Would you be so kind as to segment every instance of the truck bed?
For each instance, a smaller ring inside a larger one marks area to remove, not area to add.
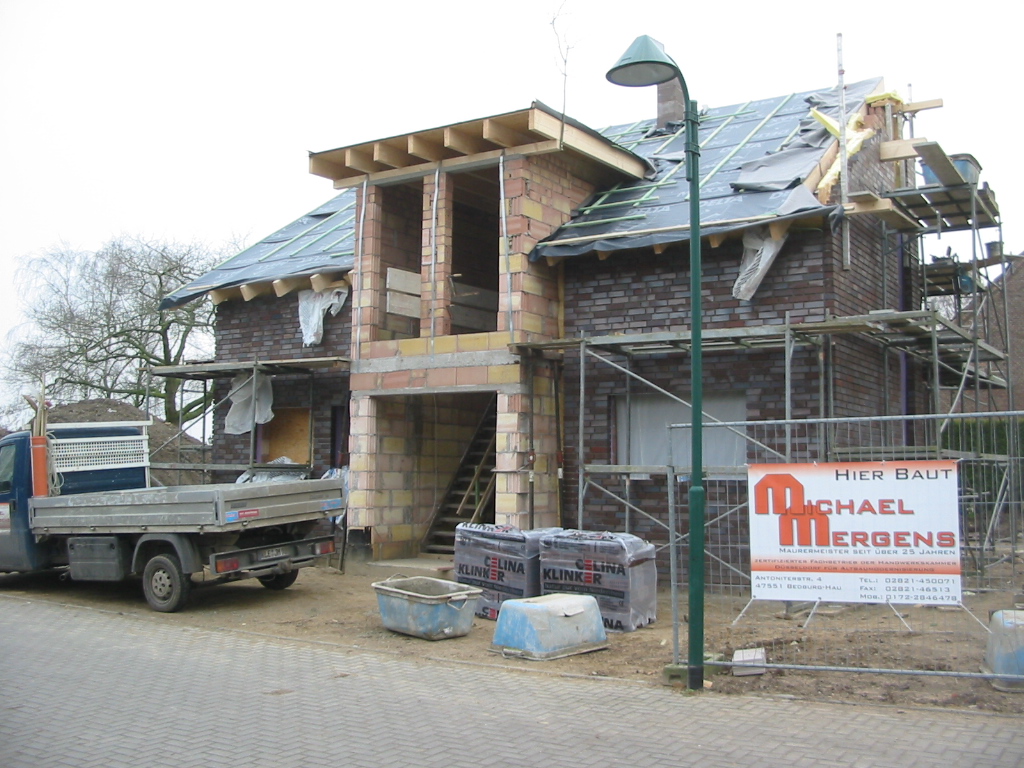
[[[31,499],[30,505],[30,526],[34,534],[160,532],[225,532],[327,517],[339,514],[342,506],[342,479],[329,479],[270,483],[222,484],[127,490]]]

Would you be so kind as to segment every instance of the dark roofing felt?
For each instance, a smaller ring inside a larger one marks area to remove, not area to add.
[[[827,212],[833,207],[821,205],[802,183],[822,158],[835,138],[809,113],[813,107],[839,122],[840,115],[839,90],[835,88],[823,91],[810,91],[707,110],[700,116],[700,210],[702,235],[750,227],[752,223],[805,216],[814,212]],[[684,147],[685,135],[682,124],[670,124],[667,130],[656,131],[654,119],[606,128],[600,133],[652,162],[658,171],[653,179],[626,182],[599,194],[576,212],[573,219],[536,246],[530,258],[575,256],[596,250],[613,251],[689,240],[689,184],[685,177]],[[846,86],[847,114],[857,111],[882,82],[875,79]]]
[[[246,283],[265,282],[286,277],[312,275],[325,272],[347,272],[353,268],[356,201],[356,189],[348,189],[309,213],[220,264],[209,272],[165,297],[159,309],[170,309],[187,303],[213,290],[238,286]]]
[[[819,203],[801,183],[826,152],[834,138],[809,114],[812,106],[838,121],[840,109],[837,88],[823,91],[811,91],[708,110],[700,118],[701,234],[735,230],[768,219],[792,218],[832,209]],[[611,251],[688,240],[689,214],[682,125],[670,125],[668,131],[654,131],[654,119],[606,128],[599,133],[651,162],[657,170],[653,178],[622,183],[599,194],[531,252],[531,258],[575,256],[596,250]],[[179,307],[213,290],[288,277],[348,271],[354,267],[356,190],[350,188],[163,299],[160,309]],[[856,111],[881,82],[876,79],[847,85],[847,113]]]

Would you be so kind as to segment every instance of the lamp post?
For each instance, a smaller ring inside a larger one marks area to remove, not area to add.
[[[700,208],[698,113],[696,102],[690,100],[687,85],[678,66],[657,40],[645,35],[637,38],[605,76],[614,84],[632,87],[656,85],[677,78],[682,89],[685,108],[685,150],[686,174],[689,184],[691,293],[691,475],[688,495],[690,552],[689,563],[689,600],[687,685],[691,689],[702,689],[704,680],[704,589],[705,493],[703,482],[702,439],[702,348]],[[675,568],[675,531],[673,526],[670,550],[674,572]]]

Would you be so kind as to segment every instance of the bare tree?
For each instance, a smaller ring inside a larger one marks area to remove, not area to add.
[[[209,270],[215,256],[203,245],[158,242],[129,237],[114,238],[96,252],[80,252],[62,245],[32,260],[19,272],[18,281],[27,323],[9,337],[3,366],[9,380],[38,392],[38,382],[45,379],[47,396],[61,401],[101,396],[123,400],[141,408],[147,405],[148,365],[179,365],[187,359],[210,356],[213,345],[213,311],[209,303],[200,301],[162,313],[157,308],[162,297]],[[154,376],[149,393],[167,421],[187,420],[203,411],[206,398],[196,394],[179,409],[178,396],[181,380]]]

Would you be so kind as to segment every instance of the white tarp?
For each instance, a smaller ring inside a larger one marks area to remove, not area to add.
[[[271,380],[265,375],[258,372],[239,374],[232,379],[230,399],[232,403],[225,420],[225,433],[238,435],[248,433],[254,423],[261,424],[269,422],[274,416],[272,409],[273,393]]]
[[[298,291],[298,311],[304,346],[312,346],[317,345],[322,341],[324,319],[328,311],[334,316],[339,312],[346,302],[349,291],[347,286],[319,292],[308,290]]]
[[[743,237],[744,251],[740,266],[740,273],[734,284],[732,293],[735,298],[749,301],[754,295],[786,240],[786,233],[778,240],[772,238],[769,227],[760,227],[746,231]]]

